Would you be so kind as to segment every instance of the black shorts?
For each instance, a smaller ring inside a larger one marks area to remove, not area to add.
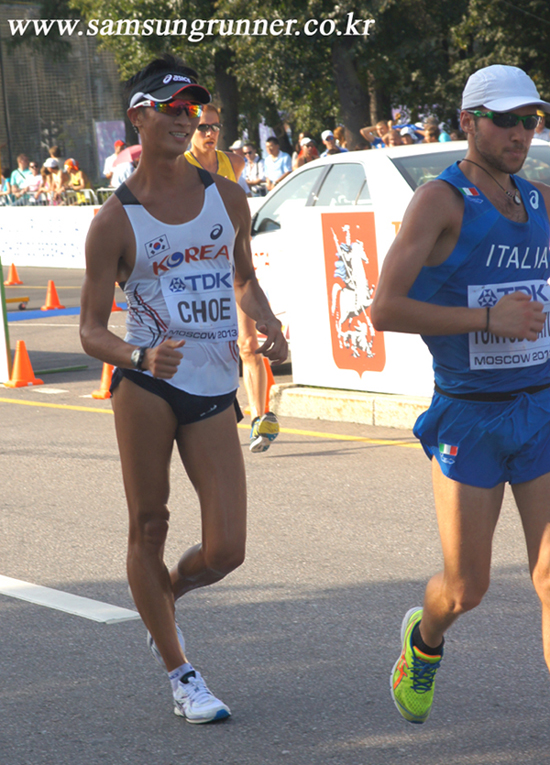
[[[171,407],[177,419],[179,425],[185,425],[204,420],[221,412],[233,405],[238,423],[244,418],[236,397],[236,390],[224,395],[214,396],[199,396],[188,393],[170,384],[164,380],[154,378],[135,370],[114,368],[110,389],[111,395],[124,377],[148,391],[163,398]]]

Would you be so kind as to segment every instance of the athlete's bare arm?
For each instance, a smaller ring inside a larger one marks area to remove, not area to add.
[[[104,205],[92,223],[86,241],[86,273],[81,294],[80,336],[84,350],[91,356],[122,368],[132,368],[131,355],[136,347],[124,341],[108,329],[108,324],[114,295],[115,281],[124,282],[131,273],[135,257],[135,242],[132,228],[119,200],[113,196]],[[146,352],[142,368],[150,370],[155,377],[166,379],[173,377],[182,358],[181,347],[185,342],[168,340]]]
[[[431,181],[417,190],[405,214],[401,228],[385,259],[371,309],[371,318],[376,329],[430,335],[451,335],[486,330],[487,313],[485,308],[440,306],[411,299],[407,296],[422,267],[438,266],[447,259],[458,241],[462,220],[464,203],[459,194],[445,181]],[[535,340],[545,324],[542,304],[532,300],[524,292],[515,292],[504,296],[490,311],[490,331],[497,336]]]
[[[266,340],[257,352],[266,356],[275,363],[282,363],[288,356],[288,344],[281,331],[281,323],[272,312],[267,299],[256,278],[252,258],[250,243],[251,215],[244,190],[232,182],[218,176],[213,176],[235,229],[236,235],[234,250],[235,268],[235,290],[237,301],[243,312],[256,322],[256,329],[262,334],[266,335]]]
[[[225,153],[228,157],[233,168],[235,174],[235,178],[238,180],[244,168],[245,164],[245,159],[241,156],[237,154],[233,153]]]

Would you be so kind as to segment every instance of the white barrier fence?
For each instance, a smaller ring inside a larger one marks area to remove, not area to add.
[[[65,268],[85,268],[84,245],[89,226],[100,207],[96,205],[52,206],[15,206],[0,207],[0,255],[4,265],[48,267]],[[113,190],[99,189],[97,193],[101,202],[108,197]],[[258,200],[251,198],[251,209]]]
[[[12,206],[0,208],[0,255],[4,265],[67,268],[85,268],[84,245],[89,227],[99,207],[95,206]]]

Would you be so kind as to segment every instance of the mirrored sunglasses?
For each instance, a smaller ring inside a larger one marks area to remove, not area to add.
[[[520,121],[523,123],[523,127],[527,130],[534,130],[539,123],[540,119],[539,115],[530,115],[522,116],[509,112],[502,113],[489,111],[485,112],[478,110],[469,112],[477,117],[485,117],[491,119],[495,125],[501,128],[511,128],[517,126]]]
[[[215,132],[219,132],[222,126],[221,123],[215,123],[209,124],[205,123],[203,124],[199,124],[196,129],[201,133],[205,134],[210,131]]]
[[[151,107],[156,111],[165,114],[176,117],[181,115],[185,111],[189,118],[196,118],[201,116],[203,109],[203,105],[181,100],[175,100],[168,102],[156,102],[148,100],[136,104],[134,108],[141,107]]]

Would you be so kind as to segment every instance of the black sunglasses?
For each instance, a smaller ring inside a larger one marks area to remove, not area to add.
[[[210,131],[215,132],[219,132],[222,126],[221,123],[214,123],[210,124],[204,123],[198,125],[196,129],[200,132],[205,134]]]
[[[511,128],[517,126],[520,121],[523,123],[523,127],[527,130],[534,130],[539,123],[540,119],[539,115],[530,115],[522,116],[509,112],[502,113],[489,111],[483,112],[479,110],[470,111],[471,114],[477,117],[485,117],[491,119],[495,125],[501,128]]]

